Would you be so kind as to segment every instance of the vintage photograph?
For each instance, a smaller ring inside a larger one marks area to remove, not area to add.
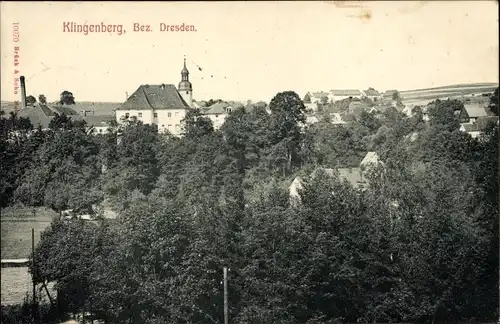
[[[499,46],[498,1],[375,1],[213,2],[31,2],[1,1],[0,198],[1,210],[1,323],[260,324],[411,323],[499,323]]]

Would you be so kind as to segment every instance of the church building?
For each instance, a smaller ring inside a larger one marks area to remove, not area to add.
[[[187,113],[192,107],[192,85],[189,79],[189,72],[186,66],[186,61],[184,58],[184,66],[181,72],[181,81],[177,88],[172,84],[148,85],[140,85],[136,91],[116,110],[116,118],[118,123],[122,123],[126,120],[134,117],[146,124],[156,124],[160,133],[167,132],[177,136],[182,134],[182,127],[181,123]]]

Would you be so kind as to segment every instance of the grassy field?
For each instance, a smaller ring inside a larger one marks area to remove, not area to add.
[[[55,212],[44,208],[35,208],[35,216],[32,215],[33,208],[15,207],[12,207],[1,210],[1,259],[5,259],[28,258],[31,252],[31,230],[35,229],[35,245],[39,242],[41,233],[49,226],[53,218],[58,216]]]

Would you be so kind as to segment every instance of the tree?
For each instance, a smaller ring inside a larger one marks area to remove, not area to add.
[[[67,129],[71,129],[75,127],[82,128],[82,129],[85,127],[86,123],[85,121],[72,121],[70,116],[69,118],[64,112],[60,115],[56,113],[55,112],[55,116],[50,120],[49,124],[49,128],[53,130]]]
[[[109,170],[105,175],[105,179],[104,190],[106,194],[116,200],[123,207],[127,207],[130,195],[136,190],[142,194],[148,195],[154,187],[159,175],[159,169],[157,151],[158,153],[159,141],[158,130],[156,125],[145,125],[140,122],[133,122],[125,126],[119,138],[119,143],[116,148],[116,160],[115,167]]]
[[[62,311],[79,312],[89,309],[88,301],[90,297],[92,288],[92,272],[93,264],[99,250],[98,226],[88,222],[73,220],[66,223],[57,219],[52,222],[50,227],[42,233],[42,238],[35,251],[35,263],[31,262],[29,268],[34,275],[35,282],[45,284],[55,281],[58,292],[58,299],[64,303],[58,305]]]
[[[98,145],[94,136],[87,134],[85,128],[76,127],[69,129],[64,128],[55,130],[48,134],[48,139],[38,148],[28,169],[21,178],[20,184],[15,193],[15,198],[26,205],[33,206],[46,206],[58,212],[67,209],[83,210],[88,211],[93,204],[101,199],[100,190],[97,191],[100,171],[98,160]]]
[[[60,96],[60,101],[59,103],[63,105],[71,105],[75,104],[75,99],[73,95],[74,94],[66,90],[62,92]]]
[[[41,94],[40,94],[38,98],[40,99],[38,99],[41,104],[45,104],[47,103],[47,99],[45,95]]]
[[[183,132],[186,137],[200,137],[214,132],[213,124],[210,118],[204,117],[201,113],[199,109],[195,109],[187,112],[185,117],[182,122],[184,128],[184,132]]]
[[[308,104],[311,103],[311,98],[309,93],[307,93],[304,97],[303,102]]]
[[[458,117],[455,113],[456,111],[460,111],[464,109],[463,103],[457,100],[450,100],[442,101],[438,99],[438,100],[428,104],[428,110],[429,120],[430,124],[434,126],[439,125],[451,131],[456,130],[460,127],[460,121]]]
[[[210,107],[211,106],[214,104],[224,102],[220,99],[209,99],[206,103],[206,107]]]
[[[489,106],[490,109],[494,114],[499,115],[499,87],[497,87],[494,92],[490,97],[490,101]]]
[[[299,96],[294,91],[285,91],[277,94],[271,101],[269,107],[271,111],[270,126],[271,143],[275,145],[282,143],[282,144],[286,151],[287,170],[291,170],[292,165],[297,162],[299,148],[302,137],[301,128],[305,122],[305,107]]]
[[[28,96],[27,96],[26,100],[26,104],[29,106],[34,106],[36,102],[36,98],[34,96],[30,95]]]
[[[394,93],[392,95],[392,100],[397,101],[397,102],[401,101],[400,93],[398,91],[394,91]]]

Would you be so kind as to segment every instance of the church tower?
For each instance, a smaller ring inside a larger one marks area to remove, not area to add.
[[[189,106],[190,107],[192,107],[192,85],[189,81],[189,72],[186,67],[186,60],[184,57],[184,66],[182,71],[181,72],[181,82],[179,83],[178,90],[184,100]]]

